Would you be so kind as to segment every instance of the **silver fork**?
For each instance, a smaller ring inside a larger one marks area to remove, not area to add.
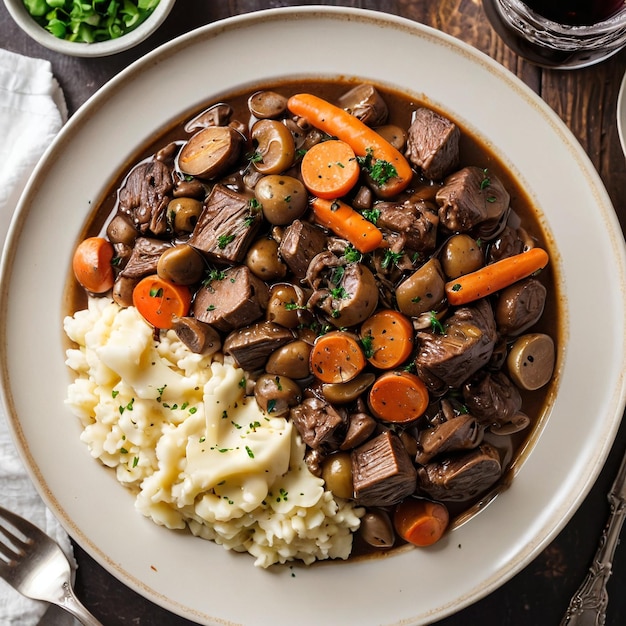
[[[85,626],[103,626],[78,600],[73,590],[70,577],[71,569],[67,558],[58,544],[36,526],[18,515],[0,507],[0,576],[23,595],[32,599],[45,601],[59,606],[74,616]]]

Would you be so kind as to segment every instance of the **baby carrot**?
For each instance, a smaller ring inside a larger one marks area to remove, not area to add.
[[[321,198],[330,199],[338,198],[347,194],[354,186],[359,179],[360,169],[355,153],[347,143],[337,140],[328,140],[315,145],[306,152],[301,163],[301,174],[303,182],[310,193]]]
[[[347,240],[361,253],[368,253],[379,247],[383,241],[383,234],[373,223],[369,221],[347,204],[339,200],[331,200],[320,198],[313,198],[312,207],[317,222],[330,229],[337,235]]]
[[[189,287],[172,283],[161,278],[157,275],[151,275],[142,279],[135,287],[133,291],[133,304],[139,312],[150,324],[159,329],[172,329],[174,317],[183,317],[187,315],[190,307],[192,295]]]
[[[109,241],[101,237],[89,237],[81,242],[74,252],[72,264],[74,273],[77,280],[87,291],[98,294],[103,293],[111,289],[114,283],[114,274],[111,262],[114,255],[114,248]]]
[[[385,309],[376,313],[366,320],[361,328],[361,341],[366,347],[369,362],[374,366],[380,369],[392,369],[400,366],[410,355],[413,349],[414,329],[409,319],[400,312],[390,309]]]
[[[485,266],[475,271],[457,278],[446,283],[445,290],[448,301],[453,306],[462,305],[489,295],[535,273],[547,265],[549,258],[547,252],[540,248],[532,248],[525,252],[505,258]]]
[[[375,168],[377,160],[379,168],[384,169],[384,165],[388,164],[393,175],[377,181],[378,194],[384,198],[389,198],[403,191],[411,183],[413,172],[409,163],[403,155],[377,132],[343,109],[311,94],[303,93],[294,95],[288,99],[288,108],[293,114],[301,117],[320,130],[349,144],[357,156],[364,158],[371,158],[371,167]]]
[[[401,538],[417,546],[422,547],[429,546],[440,540],[449,524],[449,512],[443,504],[421,499],[407,498],[395,508],[393,520],[396,531]]]
[[[347,382],[353,379],[365,368],[366,360],[357,338],[353,334],[343,331],[332,331],[316,339],[310,354],[310,372],[324,383],[338,383]]]
[[[412,421],[420,417],[425,411],[429,403],[429,396],[426,386],[416,375],[405,371],[390,371],[381,375],[373,384],[369,393],[369,406],[375,417],[388,422],[403,423]]]

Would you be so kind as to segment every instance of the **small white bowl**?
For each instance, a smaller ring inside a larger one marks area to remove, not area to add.
[[[27,10],[22,0],[4,0],[7,10],[18,25],[33,39],[43,46],[54,51],[71,56],[84,57],[99,57],[112,55],[131,48],[144,40],[156,30],[164,21],[173,7],[176,0],[161,0],[150,16],[136,28],[118,38],[105,41],[92,43],[72,42],[54,36],[37,23]]]

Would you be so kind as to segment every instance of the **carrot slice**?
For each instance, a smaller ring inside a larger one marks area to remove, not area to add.
[[[412,421],[420,417],[425,411],[429,403],[429,395],[425,384],[414,374],[404,371],[389,371],[381,375],[374,383],[369,392],[369,406],[375,417],[388,422],[403,423]]]
[[[72,263],[74,274],[78,282],[88,291],[98,294],[103,293],[111,289],[114,283],[114,274],[111,262],[114,255],[114,249],[112,245],[107,239],[100,237],[89,237],[81,242],[75,250]]]
[[[377,132],[343,109],[332,104],[314,95],[305,93],[293,95],[288,101],[288,108],[295,115],[302,117],[314,126],[331,136],[336,137],[350,145],[358,157],[371,157],[371,167],[375,168],[377,160],[379,167],[388,164],[393,168],[393,174],[385,181],[377,185],[378,194],[384,198],[395,196],[408,187],[413,177],[413,172],[409,163],[403,155]]]
[[[146,321],[160,329],[172,329],[174,317],[183,317],[188,314],[192,297],[191,289],[184,285],[179,285],[166,281],[155,274],[144,278],[136,285],[133,291],[133,304]]]
[[[454,306],[465,304],[489,295],[535,273],[545,267],[549,260],[547,252],[540,248],[533,248],[525,252],[505,258],[450,281],[445,286],[445,291],[449,303]]]
[[[369,355],[368,360],[372,365],[380,369],[392,369],[400,366],[409,356],[413,350],[414,330],[409,319],[400,312],[390,309],[385,309],[376,313],[366,320],[361,328],[361,339],[367,346]]]
[[[345,195],[352,189],[359,179],[360,169],[355,153],[347,143],[337,140],[328,140],[315,145],[306,152],[301,163],[301,172],[303,183],[311,193],[321,198],[330,199],[338,198]]]
[[[417,546],[422,547],[429,546],[440,540],[449,525],[449,512],[443,504],[421,499],[407,498],[395,508],[393,520],[396,531],[401,538]]]
[[[337,235],[347,240],[361,253],[369,253],[383,244],[383,233],[371,222],[366,219],[359,213],[343,201],[318,198],[313,198],[311,206],[317,222],[333,231]]]
[[[338,383],[347,382],[355,378],[365,367],[367,362],[357,337],[350,333],[343,331],[332,331],[317,338],[310,354],[310,369],[313,375],[325,383]]]

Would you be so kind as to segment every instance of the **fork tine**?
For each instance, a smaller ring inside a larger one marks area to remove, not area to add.
[[[7,529],[4,525],[0,523],[0,532],[10,543],[0,540],[0,555],[9,560],[10,561],[17,561],[25,555],[25,549],[34,542],[31,541],[24,541]]]

